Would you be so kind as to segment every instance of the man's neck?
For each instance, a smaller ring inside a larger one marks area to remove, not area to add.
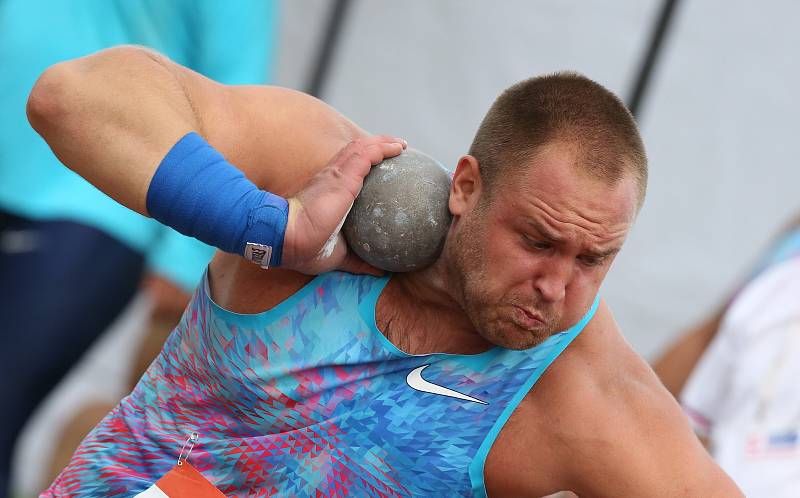
[[[457,287],[449,278],[444,258],[439,258],[435,264],[421,271],[395,274],[392,278],[386,292],[387,299],[378,302],[378,324],[390,340],[408,353],[419,354],[438,352],[461,354],[474,354],[487,350],[492,346],[477,332],[457,299],[455,294]]]
[[[422,270],[405,273],[399,273],[394,276],[394,280],[409,296],[423,305],[450,309],[454,312],[464,313],[454,294],[456,288],[450,280],[443,257],[440,257],[434,264]]]

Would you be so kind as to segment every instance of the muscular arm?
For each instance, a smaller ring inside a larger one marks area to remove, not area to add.
[[[378,272],[349,251],[339,228],[372,165],[402,152],[406,141],[392,136],[369,136],[324,103],[301,93],[279,88],[219,85],[154,53],[137,47],[119,47],[51,67],[40,78],[29,97],[28,118],[62,162],[122,204],[144,215],[151,207],[157,219],[180,231],[233,254],[246,255],[246,246],[264,244],[276,258],[266,263],[310,274],[337,269],[362,273]],[[158,167],[170,148],[189,132],[198,132],[181,141],[177,152],[163,169]],[[148,192],[156,199],[149,205]],[[242,179],[237,168],[248,178]]]
[[[487,485],[494,485],[495,496],[539,496],[559,490],[570,490],[582,497],[646,496],[651,497],[736,497],[742,495],[730,478],[714,463],[692,432],[679,407],[644,361],[633,352],[621,336],[606,304],[601,304],[596,315],[581,334],[549,368],[514,415],[496,443],[505,445],[504,454],[493,462],[487,460]],[[516,480],[516,487],[503,487]]]
[[[146,216],[146,194],[151,179],[162,158],[177,140],[191,130],[198,132],[258,186],[284,196],[295,193],[347,143],[365,133],[326,104],[305,94],[275,87],[227,86],[216,83],[151,51],[136,47],[118,47],[50,67],[40,78],[29,97],[28,114],[32,125],[45,139],[62,162],[122,204]]]
[[[604,306],[585,332],[584,342],[575,351],[581,353],[581,346],[594,350],[601,345],[610,355],[596,358],[594,365],[584,365],[584,375],[587,371],[595,374],[577,379],[581,399],[572,399],[572,403],[580,403],[584,410],[571,410],[576,416],[575,438],[569,442],[573,449],[565,454],[573,460],[568,480],[576,484],[571,488],[580,496],[726,497],[743,496],[734,483],[713,461],[694,435],[679,406],[644,361],[631,350],[619,333],[618,328],[608,308]]]

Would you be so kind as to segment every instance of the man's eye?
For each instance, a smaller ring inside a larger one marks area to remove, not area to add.
[[[583,265],[590,267],[597,266],[601,265],[604,261],[606,257],[594,256],[580,256],[579,259]]]
[[[537,240],[527,235],[522,235],[527,245],[537,250],[547,250],[551,248],[551,244]]]

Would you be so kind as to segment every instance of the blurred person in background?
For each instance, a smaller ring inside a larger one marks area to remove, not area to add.
[[[90,0],[79,2],[50,2],[26,0],[0,1],[0,151],[0,315],[4,327],[0,339],[0,476],[0,497],[8,494],[12,453],[18,435],[37,406],[128,303],[139,288],[143,274],[147,275],[145,288],[153,302],[149,334],[137,360],[136,379],[159,350],[161,343],[178,319],[214,250],[121,206],[61,165],[41,138],[28,125],[25,113],[26,99],[38,75],[49,65],[118,44],[147,45],[214,79],[231,84],[265,83],[272,57],[275,11],[274,2],[242,0],[231,2],[200,1]],[[89,427],[93,426],[109,407],[81,410],[62,439],[62,446],[76,445]],[[60,449],[69,454],[73,448]]]
[[[680,401],[696,432],[718,462],[750,497],[795,497],[800,486],[800,392],[797,388],[797,380],[800,376],[800,288],[800,216],[778,236],[768,252],[747,280],[719,311],[686,333],[655,363],[654,368],[667,387]]]

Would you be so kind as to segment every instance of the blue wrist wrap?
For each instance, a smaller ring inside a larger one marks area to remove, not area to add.
[[[284,239],[288,216],[288,203],[284,198],[259,189],[198,134],[193,132],[180,139],[162,160],[149,186],[146,202],[148,212],[153,218],[185,235],[190,236],[228,252],[239,254],[263,267],[280,266]]]

